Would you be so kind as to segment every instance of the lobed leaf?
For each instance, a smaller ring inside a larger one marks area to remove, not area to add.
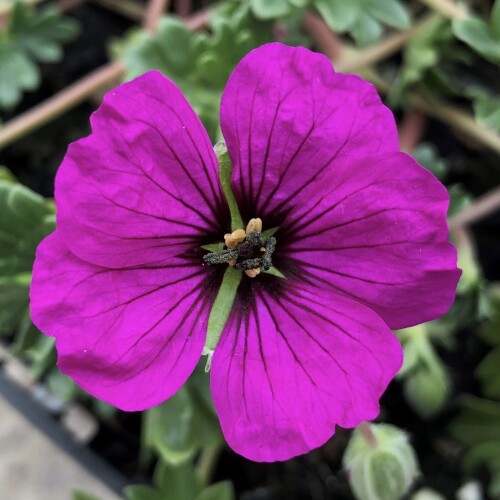
[[[9,109],[18,104],[24,92],[36,89],[40,83],[40,74],[37,62],[53,63],[61,60],[63,54],[62,45],[72,40],[79,33],[79,24],[74,20],[63,16],[55,9],[47,8],[37,12],[27,5],[20,1],[16,1],[12,9],[9,25],[0,40],[0,108]]]
[[[472,17],[464,19],[455,19],[452,24],[454,35],[460,40],[466,44],[472,49],[486,59],[496,64],[500,64],[500,40],[494,37],[493,33],[487,23],[482,19],[478,17]]]

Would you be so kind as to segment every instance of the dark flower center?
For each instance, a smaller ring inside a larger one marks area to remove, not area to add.
[[[225,235],[226,249],[209,253],[203,257],[204,263],[209,265],[222,264],[228,264],[237,268],[244,272],[250,277],[254,277],[258,275],[261,270],[268,271],[272,268],[272,256],[275,250],[277,241],[275,237],[271,236],[266,238],[260,230],[252,229],[251,231],[247,226],[247,231],[241,230],[237,230],[230,234]]]

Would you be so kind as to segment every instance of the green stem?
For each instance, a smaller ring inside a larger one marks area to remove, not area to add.
[[[452,19],[466,19],[469,15],[465,7],[452,1],[448,0],[419,0],[424,4],[435,11],[448,18]]]
[[[228,266],[226,270],[218,293],[215,299],[208,321],[207,335],[205,343],[205,353],[209,354],[214,351],[229,317],[235,298],[237,290],[242,278],[242,271],[233,267]]]
[[[437,16],[435,13],[421,17],[414,25],[407,29],[386,37],[379,42],[361,50],[353,47],[349,45],[343,44],[339,59],[333,62],[336,70],[342,72],[357,72],[361,68],[375,64],[399,52],[412,37],[434,23]],[[325,39],[322,44],[334,43]]]
[[[217,157],[219,164],[221,185],[230,210],[231,220],[231,227],[232,231],[244,228],[242,218],[240,214],[238,206],[230,185],[233,166],[225,142],[219,142],[214,147],[215,153]]]
[[[472,115],[453,106],[432,98],[428,98],[417,92],[410,93],[409,101],[410,107],[417,109],[461,132],[481,143],[500,155],[500,135],[490,129],[479,124]],[[387,95],[391,89],[391,83],[383,78],[375,70],[366,68],[358,72],[360,75],[374,83],[380,92]]]
[[[212,477],[216,467],[222,447],[219,443],[217,445],[210,447],[205,448],[201,451],[197,466],[196,471],[200,484],[203,488],[207,486],[211,483]]]
[[[8,122],[0,130],[0,150],[13,142],[27,135],[31,132],[52,121],[83,102],[100,89],[115,83],[122,77],[125,70],[124,65],[120,62],[113,62],[95,70],[91,73],[43,102],[35,106],[24,113],[19,115]]]
[[[497,187],[478,198],[470,205],[460,212],[450,218],[449,222],[450,230],[455,231],[466,226],[470,225],[495,212],[496,211],[500,210],[500,187]]]

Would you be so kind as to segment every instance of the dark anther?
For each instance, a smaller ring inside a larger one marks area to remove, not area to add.
[[[243,271],[260,268],[262,265],[262,259],[260,258],[254,258],[252,259],[248,259],[236,264],[237,268]]]
[[[275,237],[271,237],[264,239],[261,232],[257,231],[253,231],[246,236],[246,240],[240,243],[234,248],[206,254],[203,258],[204,262],[209,265],[230,263],[242,271],[249,271],[262,268],[265,272],[272,268],[272,257],[276,247],[277,241]],[[253,278],[256,274],[251,276]]]
[[[267,239],[265,246],[265,252],[262,258],[262,266],[267,272],[272,266],[272,255],[276,247],[276,245],[277,241],[275,237],[271,237]]]
[[[238,258],[239,253],[237,249],[229,249],[218,252],[209,253],[203,256],[203,259],[205,263],[210,265],[215,264],[220,264],[227,263],[232,260]]]
[[[263,243],[262,235],[260,232],[256,231],[252,231],[246,238],[247,241],[251,243],[252,246],[259,247],[263,245]]]

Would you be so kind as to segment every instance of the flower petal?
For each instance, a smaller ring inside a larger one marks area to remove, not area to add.
[[[74,256],[66,247],[58,231],[45,238],[38,248],[30,293],[32,320],[44,333],[55,337],[60,370],[72,377],[81,387],[96,397],[127,411],[141,410],[163,402],[180,388],[194,369],[202,352],[213,294],[205,285],[206,274],[184,260],[173,258],[169,269],[150,267],[127,269],[109,269],[87,263]]]
[[[331,188],[326,191],[319,186],[304,190],[293,202],[293,209],[283,226],[284,232],[279,249],[289,266],[287,276],[303,279],[318,286],[337,290],[363,302],[380,315],[391,328],[403,328],[433,319],[445,313],[452,304],[460,272],[457,268],[456,249],[447,241],[448,233],[446,217],[449,197],[445,187],[429,172],[404,153],[386,153],[341,165],[324,177],[323,182]]]
[[[334,433],[336,425],[353,428],[362,421],[375,418],[379,412],[378,400],[401,366],[402,350],[396,338],[382,320],[368,308],[340,294],[299,286],[282,279],[272,288],[256,281],[250,284],[247,279],[242,285],[238,307],[232,315],[214,355],[211,367],[211,388],[215,405],[226,440],[235,451],[252,460],[265,461],[285,460],[324,444]]]
[[[137,264],[165,262],[170,256],[178,254],[195,239],[209,232],[219,234],[220,218],[226,209],[219,182],[217,161],[208,136],[196,114],[176,86],[157,71],[152,71],[107,93],[102,106],[91,116],[93,134],[72,144],[58,172],[56,181],[57,223],[62,237],[72,252],[88,262],[109,267],[133,266]]]
[[[324,56],[300,47],[295,49],[274,42],[254,50],[241,61],[231,75],[223,95],[221,106],[221,128],[234,164],[232,187],[241,208],[249,212],[248,217],[261,217],[278,212],[284,204],[312,182],[318,181],[320,174],[338,162],[368,155],[377,152],[398,150],[397,132],[392,114],[382,103],[374,87],[356,76],[335,73],[329,60]]]

